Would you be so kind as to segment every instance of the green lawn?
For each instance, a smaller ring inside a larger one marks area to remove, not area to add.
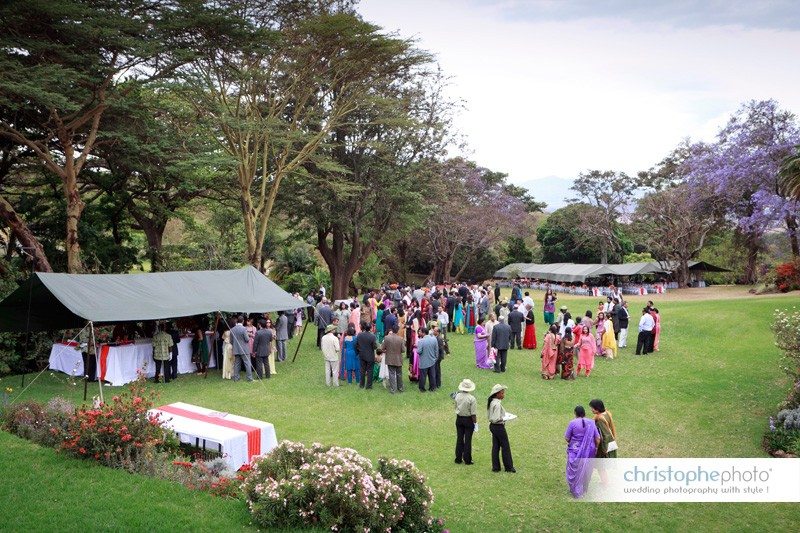
[[[705,530],[795,530],[800,522],[800,504],[590,504],[571,499],[564,480],[564,431],[576,404],[587,405],[591,398],[600,397],[614,414],[618,430],[621,457],[763,457],[760,440],[768,417],[787,393],[787,381],[780,372],[769,326],[774,308],[791,306],[795,299],[765,298],[680,302],[672,296],[659,303],[663,327],[660,353],[637,358],[630,347],[614,361],[599,360],[591,377],[572,382],[540,380],[538,351],[512,351],[502,382],[510,386],[504,406],[520,417],[508,426],[517,475],[490,472],[490,437],[484,414],[479,417],[481,429],[474,439],[475,466],[453,465],[454,419],[449,394],[463,377],[474,379],[480,406],[498,375],[475,369],[471,337],[451,335],[452,354],[444,363],[444,389],[438,393],[421,395],[408,385],[406,394],[391,396],[381,387],[369,392],[347,385],[331,391],[324,386],[322,359],[309,329],[296,363],[280,363],[277,376],[265,383],[224,382],[214,373],[206,380],[184,375],[175,383],[155,385],[164,403],[183,401],[273,422],[279,438],[350,446],[375,460],[380,454],[413,460],[426,474],[436,497],[434,509],[452,531],[611,530],[673,531],[688,526]],[[7,435],[0,435],[0,474],[4,480],[0,494],[1,529],[130,529],[226,529],[249,527],[243,503],[217,500],[166,483],[112,471],[61,457]],[[44,373],[24,396],[44,400],[56,394],[78,401],[82,396],[82,385],[72,385],[64,375]],[[595,298],[559,298],[578,314],[596,305]],[[634,344],[638,304],[632,304],[632,340]],[[19,377],[3,379],[0,385],[19,388]]]

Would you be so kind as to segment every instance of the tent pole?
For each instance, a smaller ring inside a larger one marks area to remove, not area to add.
[[[26,323],[25,350],[25,354],[23,363],[22,386],[24,388],[26,375],[24,365],[27,364],[29,347],[30,325],[30,320],[32,301],[32,290],[33,282],[32,278],[34,274],[33,265],[31,265],[31,272],[29,278],[29,286],[28,301]]]
[[[88,368],[85,367],[89,365],[89,361],[88,352],[89,344],[87,341],[87,352],[86,365],[84,368],[84,388],[83,399],[84,403],[87,399],[88,389]],[[91,342],[91,337],[88,341]]]
[[[102,377],[98,374],[100,369],[99,355],[96,348],[96,342],[95,329],[93,321],[90,321],[89,323],[91,327],[91,341],[94,348],[95,357],[96,361],[96,369],[95,371],[99,386],[99,394],[101,403],[104,403],[103,390],[103,381]],[[86,398],[84,396],[84,401]]]
[[[299,350],[307,327],[309,322],[307,319],[305,322],[304,320],[304,326],[295,351],[292,361],[294,363],[296,359]]]

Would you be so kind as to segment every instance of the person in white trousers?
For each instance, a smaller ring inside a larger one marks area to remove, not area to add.
[[[332,324],[326,327],[325,332],[321,340],[321,347],[325,362],[325,378],[327,386],[331,386],[338,387],[339,357],[341,350],[339,339],[336,335],[337,326]]]

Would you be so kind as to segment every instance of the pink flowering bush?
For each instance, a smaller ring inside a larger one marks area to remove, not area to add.
[[[429,507],[433,497],[422,476],[411,462],[381,459],[381,467],[376,470],[370,461],[352,449],[314,444],[309,448],[300,443],[283,441],[278,447],[252,464],[252,468],[242,484],[242,489],[255,522],[261,527],[291,529],[312,527],[340,531],[441,531],[441,523],[431,517]],[[407,516],[411,511],[419,516]],[[408,498],[403,490],[409,490]]]

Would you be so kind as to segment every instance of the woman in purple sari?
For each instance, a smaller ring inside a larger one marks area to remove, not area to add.
[[[494,365],[488,362],[488,334],[484,327],[485,319],[480,317],[475,328],[474,339],[476,366],[481,369],[491,369]]]
[[[585,410],[583,406],[577,406],[574,411],[576,418],[570,422],[565,433],[565,438],[568,444],[567,449],[566,479],[572,494],[575,498],[581,498],[586,491],[593,470],[592,461],[596,455],[597,447],[602,439],[593,419],[585,419]]]

